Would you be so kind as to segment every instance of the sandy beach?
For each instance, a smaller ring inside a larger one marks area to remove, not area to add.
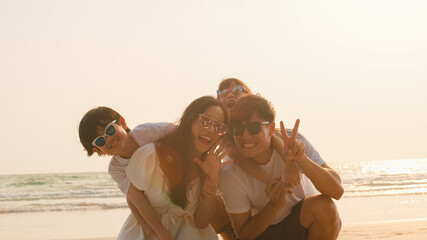
[[[343,224],[339,239],[347,240],[368,239],[427,239],[427,195],[403,195],[401,196],[371,197],[353,198],[344,198],[336,202]],[[42,240],[106,240],[115,239],[130,211],[124,208],[119,209],[84,211],[63,211],[53,212],[19,213],[0,214],[0,239],[17,240],[27,239]]]
[[[373,239],[401,240],[405,239],[418,240],[422,240],[426,239],[427,235],[427,219],[421,219],[417,220],[400,221],[386,222],[376,222],[361,224],[355,224],[343,225],[343,227],[338,238],[338,239],[343,240],[350,240]],[[105,238],[96,238],[80,239],[83,240],[112,240],[116,238],[112,237],[107,237]]]

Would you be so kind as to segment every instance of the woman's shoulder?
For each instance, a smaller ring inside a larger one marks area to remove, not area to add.
[[[129,164],[126,169],[132,168],[136,168],[140,169],[146,167],[148,166],[146,165],[158,165],[158,161],[156,151],[155,144],[153,143],[148,143],[138,148],[133,154],[130,160],[129,159]]]
[[[152,143],[148,143],[142,146],[141,146],[133,153],[132,158],[135,156],[143,154],[150,154],[155,152],[155,143],[151,142]]]
[[[133,154],[125,171],[128,178],[138,189],[142,190],[146,190],[149,188],[151,180],[155,177],[157,173],[156,169],[158,169],[159,164],[154,144],[150,143],[140,147]]]

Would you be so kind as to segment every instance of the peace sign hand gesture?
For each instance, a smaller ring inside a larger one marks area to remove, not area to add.
[[[288,159],[296,161],[301,161],[305,153],[305,144],[301,141],[303,140],[297,139],[297,137],[298,129],[300,121],[301,120],[297,119],[293,128],[291,136],[288,135],[285,129],[283,121],[280,122],[281,132],[283,136],[284,140],[284,150],[281,154],[281,158]]]

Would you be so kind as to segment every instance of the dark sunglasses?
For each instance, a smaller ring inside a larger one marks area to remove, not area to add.
[[[263,125],[267,125],[271,122],[267,121],[262,121],[264,122],[250,122],[244,125],[240,123],[234,123],[230,125],[230,131],[233,136],[240,136],[244,133],[245,129],[246,128],[250,134],[254,135],[260,133],[262,124]]]
[[[115,135],[116,133],[116,129],[115,124],[117,120],[115,120],[111,122],[106,126],[104,135],[103,136],[99,136],[93,140],[92,145],[100,148],[104,147],[106,145],[106,141],[105,136],[109,136],[111,137]]]
[[[247,92],[247,90],[242,85],[238,85],[232,88],[229,88],[217,91],[217,95],[221,97],[222,96],[226,96],[226,93],[230,92],[234,94],[232,95],[238,96],[243,92]]]
[[[201,126],[205,129],[209,129],[212,125],[214,126],[214,130],[217,135],[222,136],[226,134],[227,130],[227,125],[219,121],[214,119],[207,115],[203,114],[199,114],[199,122]]]

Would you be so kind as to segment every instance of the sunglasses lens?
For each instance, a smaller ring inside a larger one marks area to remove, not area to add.
[[[202,127],[206,129],[210,127],[212,123],[210,119],[209,118],[209,117],[203,115],[199,115],[199,121]]]
[[[243,134],[245,127],[244,125],[240,124],[235,124],[231,126],[231,133],[235,136],[241,136]]]
[[[232,89],[232,93],[235,95],[240,95],[240,94],[242,91],[242,86],[238,85],[240,86],[236,86]]]
[[[104,147],[106,143],[106,139],[103,137],[99,137],[94,141],[96,146],[99,147]]]
[[[219,123],[215,125],[215,132],[220,136],[225,135],[225,134],[227,130],[227,126],[224,124]]]
[[[228,90],[229,89],[224,89],[222,90],[218,90],[217,92],[218,96],[224,95]]]
[[[247,124],[247,128],[250,134],[251,133],[253,135],[258,134],[260,132],[261,128],[261,122],[252,122]]]
[[[109,136],[114,136],[116,132],[116,129],[114,125],[112,124],[108,126],[107,127],[105,131],[105,134]]]

